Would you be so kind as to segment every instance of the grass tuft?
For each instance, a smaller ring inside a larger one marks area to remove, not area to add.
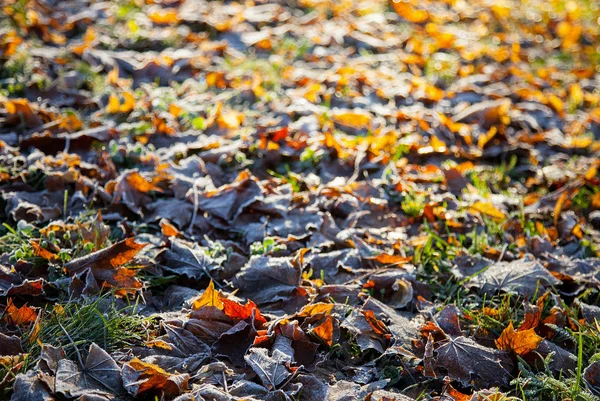
[[[31,330],[26,340],[30,347],[31,362],[35,362],[41,350],[41,344],[50,344],[54,346],[61,346],[69,356],[74,356],[78,350],[85,350],[91,343],[95,343],[109,352],[141,344],[150,338],[152,321],[136,314],[137,305],[129,306],[124,308],[117,306],[112,297],[104,295],[93,300],[82,303],[72,301],[62,304],[55,305],[53,309],[45,312],[38,328]]]

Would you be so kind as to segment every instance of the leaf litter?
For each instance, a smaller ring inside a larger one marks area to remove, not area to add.
[[[594,1],[536,1],[348,0],[249,1],[159,0],[84,1],[8,0],[3,3],[0,30],[0,393],[11,400],[92,399],[263,400],[592,400],[600,394],[600,91],[600,9]]]

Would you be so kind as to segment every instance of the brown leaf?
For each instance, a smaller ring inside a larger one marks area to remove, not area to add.
[[[128,238],[109,247],[82,257],[72,260],[64,265],[65,270],[72,275],[79,274],[88,269],[91,271],[94,277],[105,285],[121,289],[127,292],[141,288],[142,284],[134,277],[137,271],[122,266],[132,260],[140,250],[146,246],[146,244],[139,244],[135,242],[134,238]]]
[[[82,257],[73,260],[65,264],[64,268],[72,274],[80,272],[86,268],[92,268],[93,270],[112,269],[119,267],[131,261],[141,249],[148,244],[140,244],[135,242],[134,238],[128,238],[109,247]]]
[[[385,324],[380,320],[376,318],[373,311],[369,310],[362,310],[361,312],[364,316],[366,321],[368,322],[372,329],[375,333],[380,335],[384,335],[388,334],[388,330]]]

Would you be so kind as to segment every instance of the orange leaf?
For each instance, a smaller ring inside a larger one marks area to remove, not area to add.
[[[57,260],[59,257],[55,254],[45,249],[36,241],[30,241],[31,246],[32,245],[34,252],[35,255],[41,257],[46,260],[50,261]]]
[[[345,113],[338,113],[332,116],[333,121],[339,124],[357,128],[357,129],[366,128],[370,125],[371,117],[368,113],[358,112],[347,112]]]
[[[331,316],[327,316],[323,323],[317,326],[312,329],[312,333],[316,335],[320,339],[330,347],[333,343],[333,319]]]
[[[445,395],[451,396],[454,401],[468,401],[472,399],[472,395],[464,394],[452,387],[453,386],[449,384],[446,388]]]
[[[223,312],[229,317],[233,319],[242,320],[246,319],[252,316],[253,311],[255,314],[255,322],[262,324],[266,323],[266,319],[262,316],[256,304],[250,300],[244,305],[234,301],[226,298],[222,298],[221,300],[223,304]]]
[[[172,116],[176,118],[179,117],[179,116],[183,110],[182,108],[174,104],[171,104],[169,108],[169,112]]]
[[[133,259],[139,250],[148,244],[139,244],[135,242],[134,238],[128,238],[109,247],[82,257],[73,260],[67,263],[63,266],[68,273],[76,274],[80,273],[90,269],[95,279],[101,281],[103,286],[115,287],[122,289],[126,292],[139,289],[142,285],[135,277],[136,271],[131,269],[120,267]],[[124,293],[121,290],[119,294]]]
[[[555,205],[554,212],[554,225],[558,227],[558,223],[563,206],[569,194],[569,190],[561,194],[557,201]]]
[[[427,11],[415,9],[412,5],[406,2],[399,0],[392,0],[391,5],[395,12],[401,17],[410,22],[415,23],[422,23],[428,20],[429,16]]]
[[[600,191],[592,196],[592,201],[591,203],[593,208],[596,209],[600,209]]]
[[[373,259],[380,263],[386,265],[400,265],[405,264],[411,261],[412,260],[412,256],[408,256],[408,257],[396,255],[383,254],[379,254]]]
[[[35,113],[28,100],[26,99],[14,99],[9,101],[5,102],[4,106],[7,113],[13,116],[18,116],[24,120],[28,127],[33,128],[43,125],[43,123],[39,116]]]
[[[521,331],[515,331],[511,322],[508,327],[504,330],[500,336],[495,342],[498,349],[510,351],[511,350],[520,355],[524,355],[536,349],[543,339],[535,333],[534,329],[530,329]]]
[[[176,9],[167,9],[163,10],[156,10],[148,14],[149,19],[154,23],[158,25],[170,25],[175,24],[179,22],[179,17],[177,13]]]
[[[162,234],[168,237],[174,236],[176,237],[181,235],[181,234],[177,228],[171,224],[168,220],[163,218],[160,222],[159,225],[160,225]]]
[[[183,389],[187,388],[188,375],[182,376],[183,381],[171,380],[173,376],[157,365],[141,361],[136,357],[132,360],[123,366],[123,374],[124,384],[130,389],[134,390],[136,395],[150,391],[160,391],[172,395],[177,395]]]
[[[95,269],[102,269],[115,268],[123,265],[132,260],[139,251],[147,245],[136,243],[134,239],[130,237],[109,247],[74,260],[64,265],[65,269],[73,273],[78,272],[88,267]]]
[[[368,322],[372,329],[376,334],[383,335],[388,334],[388,330],[385,324],[381,321],[376,318],[373,311],[371,310],[365,310],[361,311],[364,316],[366,321]]]
[[[148,180],[138,173],[134,171],[126,176],[126,182],[134,189],[140,192],[145,193],[152,191],[162,192],[162,188],[155,184],[161,180],[160,177],[155,177],[152,181],[148,181]]]
[[[4,320],[10,324],[17,325],[28,325],[35,322],[37,319],[37,314],[35,310],[27,305],[24,305],[18,309],[10,298],[7,305],[5,309]]]

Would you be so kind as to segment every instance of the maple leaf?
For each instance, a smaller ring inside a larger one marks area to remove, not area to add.
[[[523,355],[537,349],[538,345],[542,342],[543,338],[537,335],[534,329],[530,329],[519,331],[515,331],[511,321],[508,326],[504,330],[495,342],[495,343],[499,350],[513,351],[519,355]]]
[[[200,279],[205,276],[212,277],[212,271],[218,268],[217,262],[209,256],[203,248],[191,248],[181,241],[173,239],[171,242],[171,247],[164,254],[163,268],[180,275],[184,275],[191,278]]]
[[[214,307],[224,312],[227,317],[237,320],[243,320],[253,316],[257,324],[267,323],[255,303],[249,300],[244,304],[231,300],[221,295],[221,293],[215,289],[212,279],[209,285],[200,298],[194,301],[192,305],[193,309],[198,310],[204,307]]]
[[[533,295],[538,287],[538,283],[543,288],[554,285],[558,285],[561,282],[556,278],[536,260],[526,258],[508,262],[502,262],[493,264],[467,282],[467,286],[480,288],[484,293],[493,294],[499,291],[514,293],[529,297]]]
[[[478,344],[474,341],[466,337],[461,336],[454,338],[450,338],[447,343],[441,346],[437,349],[436,368],[441,369],[447,373],[449,377],[468,385],[474,381],[478,387],[487,387],[495,385],[507,385],[512,377],[513,364],[506,352],[492,349]]]
[[[244,358],[246,361],[258,376],[265,387],[273,390],[291,376],[285,365],[286,362],[290,362],[289,356],[277,349],[272,352],[272,356],[269,356],[268,351],[262,348],[251,348],[248,354]]]
[[[122,391],[121,371],[110,355],[93,342],[90,346],[85,362],[76,363],[68,359],[61,359],[58,363],[55,382],[56,392],[71,397],[78,397],[85,394],[95,394],[101,396],[113,397]]]
[[[289,299],[295,292],[300,285],[301,281],[301,270],[294,266],[289,258],[278,258],[263,256],[256,256],[251,258],[247,265],[234,277],[233,282],[234,286],[240,289],[242,294],[251,299],[259,305]]]
[[[223,298],[218,291],[215,290],[214,284],[212,279],[204,292],[201,297],[194,301],[192,308],[196,310],[206,306],[212,306],[223,311],[224,307]]]
[[[20,307],[15,306],[12,300],[13,299],[9,299],[6,307],[4,313],[3,319],[10,324],[21,326],[24,325],[29,325],[37,321],[38,313],[31,307],[27,305],[24,305]]]

